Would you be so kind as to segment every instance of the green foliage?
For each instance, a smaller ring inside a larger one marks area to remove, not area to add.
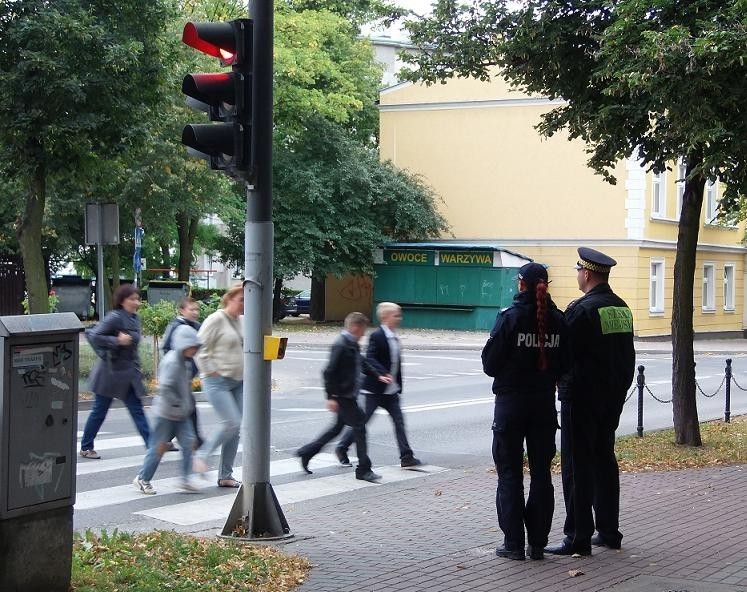
[[[177,315],[177,307],[173,302],[162,300],[153,304],[146,302],[142,303],[138,312],[141,320],[142,334],[158,337],[164,334],[165,330],[168,325]]]
[[[421,180],[387,163],[380,162],[376,151],[364,147],[339,126],[318,118],[292,151],[279,147],[275,154],[274,171],[275,275],[288,277],[300,273],[322,277],[329,273],[338,275],[372,270],[371,250],[390,240],[414,240],[437,236],[447,230],[447,224],[436,208],[437,198]],[[243,221],[235,220],[229,223],[229,233],[218,245],[224,257],[231,256],[234,261],[243,261],[243,251],[236,247],[243,244]]]
[[[210,295],[204,300],[200,300],[199,303],[200,310],[198,320],[201,322],[220,307],[222,293],[226,291],[222,289],[221,293],[214,293]]]

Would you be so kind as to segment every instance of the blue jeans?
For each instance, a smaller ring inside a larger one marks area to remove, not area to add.
[[[181,448],[182,454],[182,474],[185,479],[191,474],[192,453],[195,437],[190,417],[180,421],[171,420],[157,416],[154,423],[148,450],[144,459],[143,465],[139,473],[139,477],[147,482],[151,480],[159,464],[167,445],[171,442],[172,438],[176,437]]]
[[[218,474],[218,480],[232,479],[233,465],[238,448],[243,409],[243,382],[227,377],[220,376],[214,377],[209,376],[202,379],[203,389],[220,420],[220,428],[216,433],[209,437],[197,453],[198,457],[206,462],[211,454],[220,446],[221,452]]]
[[[94,449],[94,440],[105,419],[112,402],[112,398],[96,394],[92,409],[86,422],[81,443],[81,450],[90,450]],[[150,434],[148,423],[140,399],[131,388],[126,397],[123,401],[131,416],[136,427],[144,441],[147,449],[148,446]]]

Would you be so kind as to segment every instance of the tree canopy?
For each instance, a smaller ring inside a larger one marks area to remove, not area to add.
[[[536,129],[547,137],[561,130],[586,143],[590,167],[614,184],[613,168],[618,161],[634,156],[650,169],[659,172],[681,156],[687,171],[676,256],[672,325],[674,422],[678,443],[700,444],[695,397],[695,378],[693,348],[693,281],[704,186],[707,180],[719,178],[726,188],[721,205],[722,212],[732,211],[747,192],[747,4],[745,0],[622,0],[607,2],[595,0],[527,0],[519,4],[502,0],[474,0],[464,5],[453,0],[437,0],[431,17],[407,24],[413,40],[422,53],[403,58],[415,67],[403,76],[433,84],[458,75],[486,80],[498,74],[519,90],[565,101],[545,114]]]

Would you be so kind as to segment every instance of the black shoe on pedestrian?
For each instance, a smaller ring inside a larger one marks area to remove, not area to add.
[[[610,548],[611,549],[617,550],[621,549],[621,542],[614,543],[604,538],[599,534],[595,534],[591,539],[591,545]]]
[[[526,550],[526,554],[530,559],[535,560],[540,560],[544,559],[544,549],[540,546],[536,546],[528,545]]]
[[[406,457],[401,460],[401,468],[408,468],[423,465],[422,461],[414,457]]]
[[[351,467],[353,466],[345,450],[340,448],[336,448],[335,453],[341,465],[345,467]]]
[[[370,482],[375,483],[381,479],[381,475],[379,475],[370,470],[360,474],[356,474],[356,479]]]
[[[308,467],[309,461],[310,463],[311,458],[303,455],[298,455],[301,463],[302,469],[308,474],[313,474],[313,470],[312,472]]]
[[[544,552],[554,555],[569,556],[574,555],[587,556],[591,556],[591,545],[575,545],[568,541],[564,540],[560,545],[551,547],[545,547]]]
[[[496,548],[495,552],[498,557],[507,558],[513,560],[518,560],[522,561],[525,560],[525,556],[523,548],[519,550],[510,550],[505,548],[505,546],[501,546]]]

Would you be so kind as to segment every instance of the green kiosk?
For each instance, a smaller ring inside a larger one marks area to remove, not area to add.
[[[532,259],[495,245],[477,244],[458,244],[446,242],[388,243],[375,252],[374,265],[375,272],[373,298],[375,305],[383,301],[397,302],[404,310],[403,326],[438,329],[491,330],[498,311],[510,305],[517,288],[516,274],[519,268]]]

